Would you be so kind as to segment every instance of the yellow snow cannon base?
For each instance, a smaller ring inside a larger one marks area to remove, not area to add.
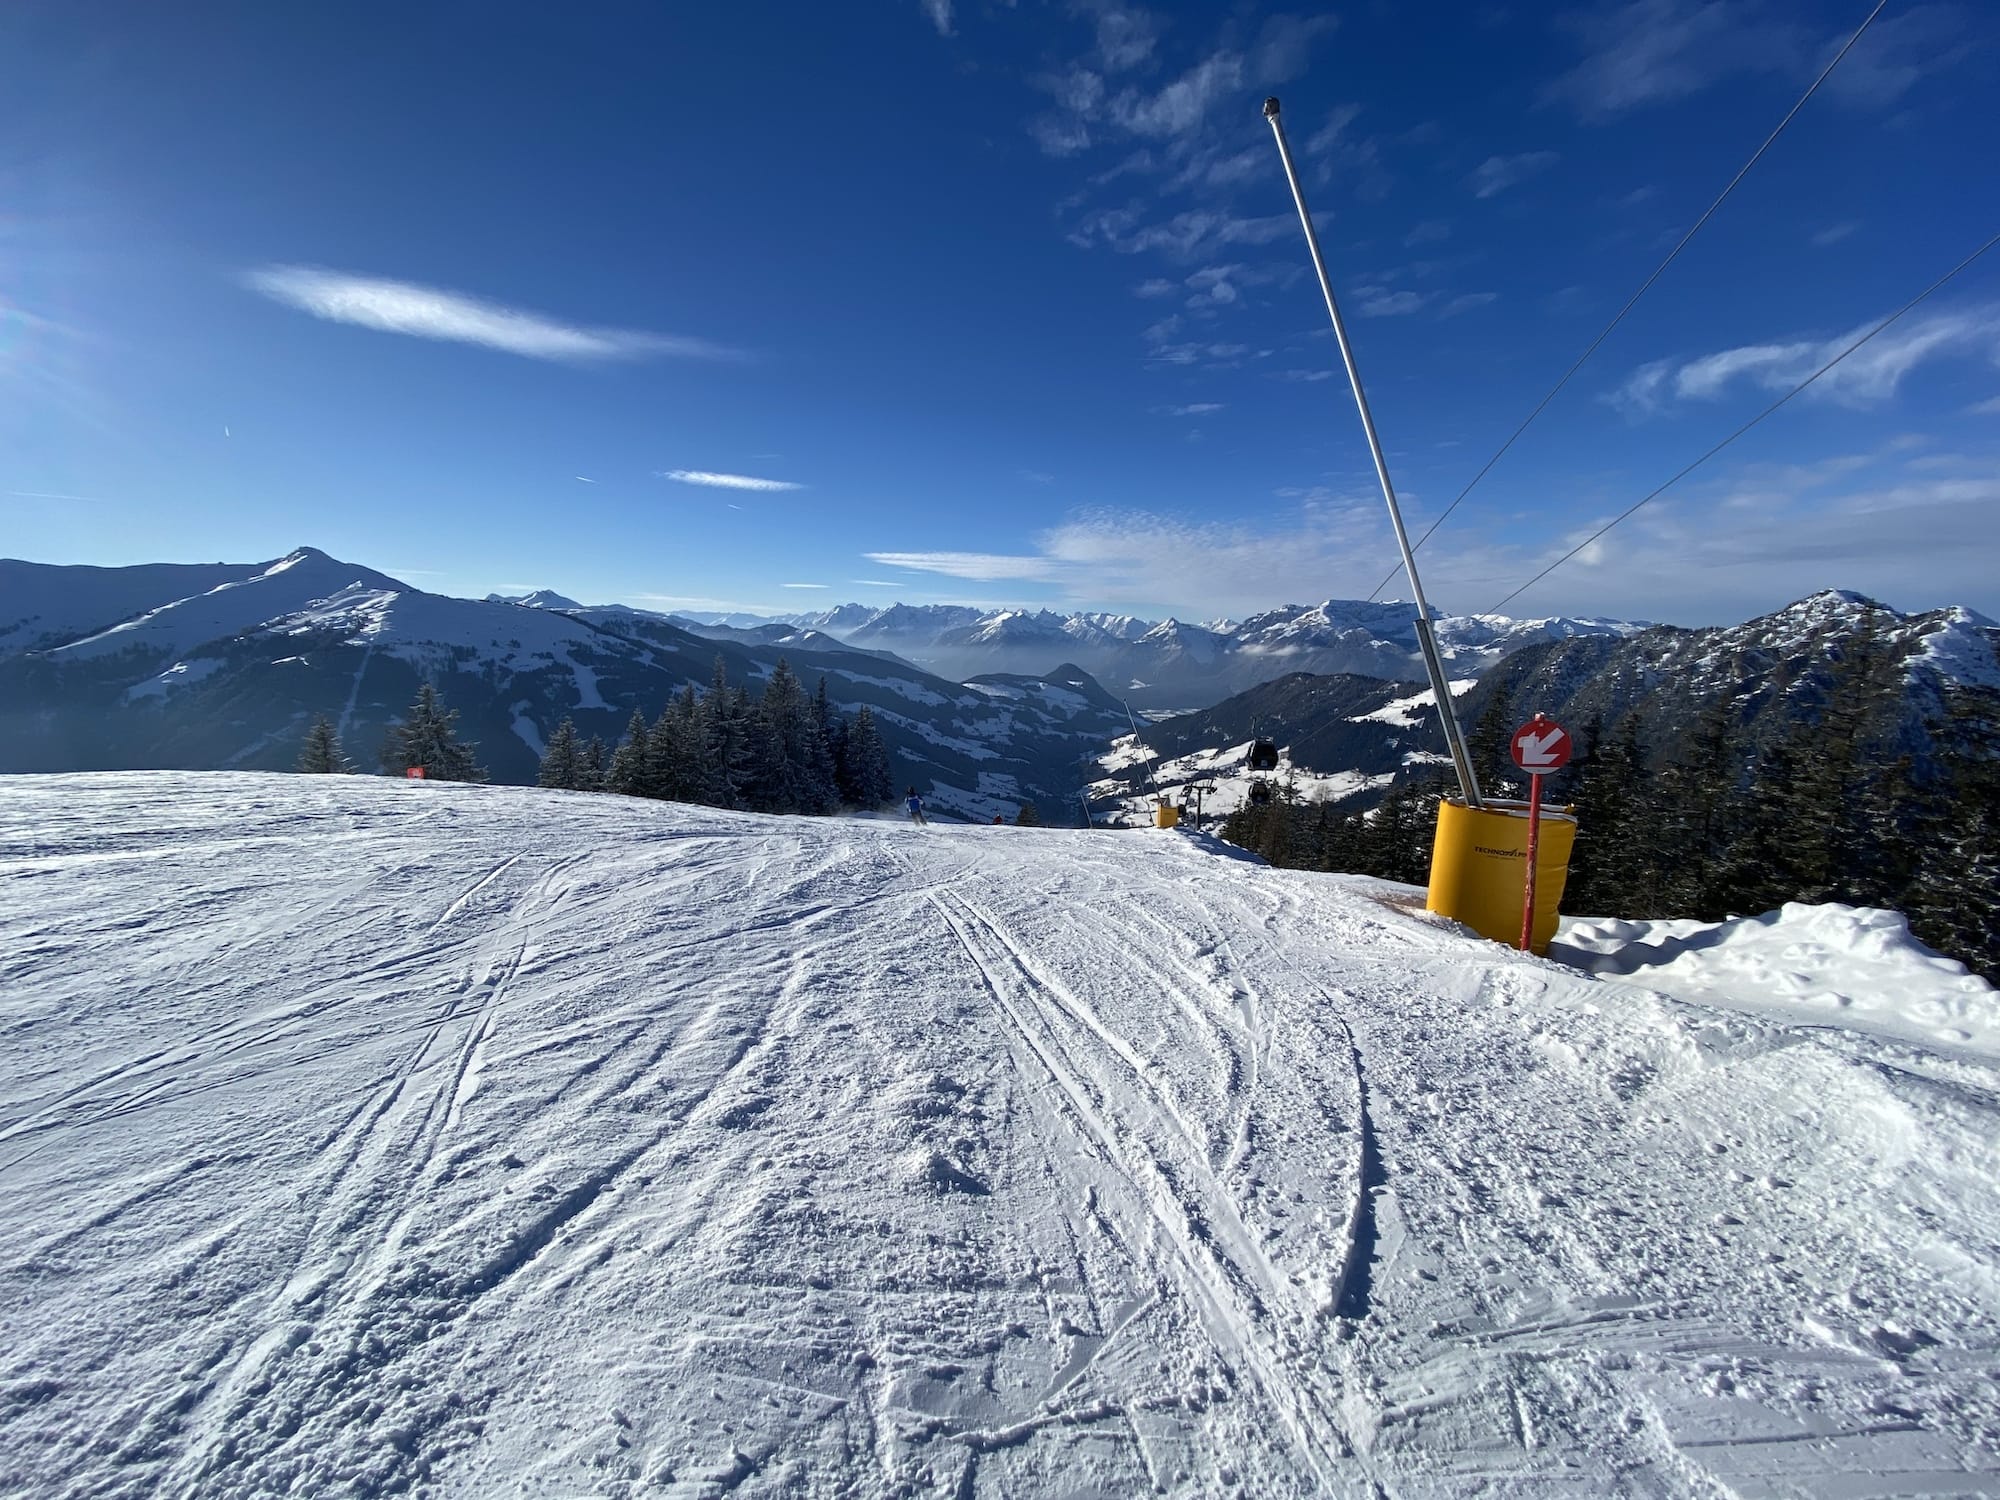
[[[1465,924],[1486,938],[1513,946],[1519,943],[1523,915],[1525,864],[1529,821],[1526,802],[1494,799],[1477,811],[1456,798],[1445,798],[1439,804],[1426,908]],[[1560,905],[1577,828],[1574,808],[1544,803],[1540,816],[1536,903],[1531,945],[1535,954],[1545,954],[1558,926]]]

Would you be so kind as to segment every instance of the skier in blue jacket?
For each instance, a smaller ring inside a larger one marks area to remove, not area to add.
[[[921,799],[913,785],[906,789],[906,804],[911,820],[920,825],[926,822]]]

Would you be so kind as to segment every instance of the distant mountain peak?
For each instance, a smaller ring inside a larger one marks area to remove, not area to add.
[[[528,593],[516,594],[494,592],[485,596],[485,602],[512,604],[532,608],[560,610],[576,610],[586,608],[581,603],[548,589],[540,589]]]

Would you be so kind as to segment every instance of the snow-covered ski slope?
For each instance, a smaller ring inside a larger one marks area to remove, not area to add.
[[[773,819],[559,792],[266,775],[155,773],[6,779],[0,808],[0,1492],[65,1496],[355,1494],[1892,1496],[2000,1492],[2000,1066],[1988,1051],[1711,1009],[1480,944],[1396,904],[1398,887],[1266,868],[1184,835]]]

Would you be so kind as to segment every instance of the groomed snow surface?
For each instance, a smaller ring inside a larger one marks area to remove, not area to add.
[[[337,1494],[854,1495],[1926,1496],[2000,1493],[2000,1062],[1975,1032],[1942,1041],[1885,1001],[1752,1016],[1733,997],[1682,1000],[1482,943],[1410,909],[1403,887],[1268,868],[1189,836],[765,818],[606,797],[347,778],[142,774],[8,778],[0,797],[0,1492],[71,1496]]]

